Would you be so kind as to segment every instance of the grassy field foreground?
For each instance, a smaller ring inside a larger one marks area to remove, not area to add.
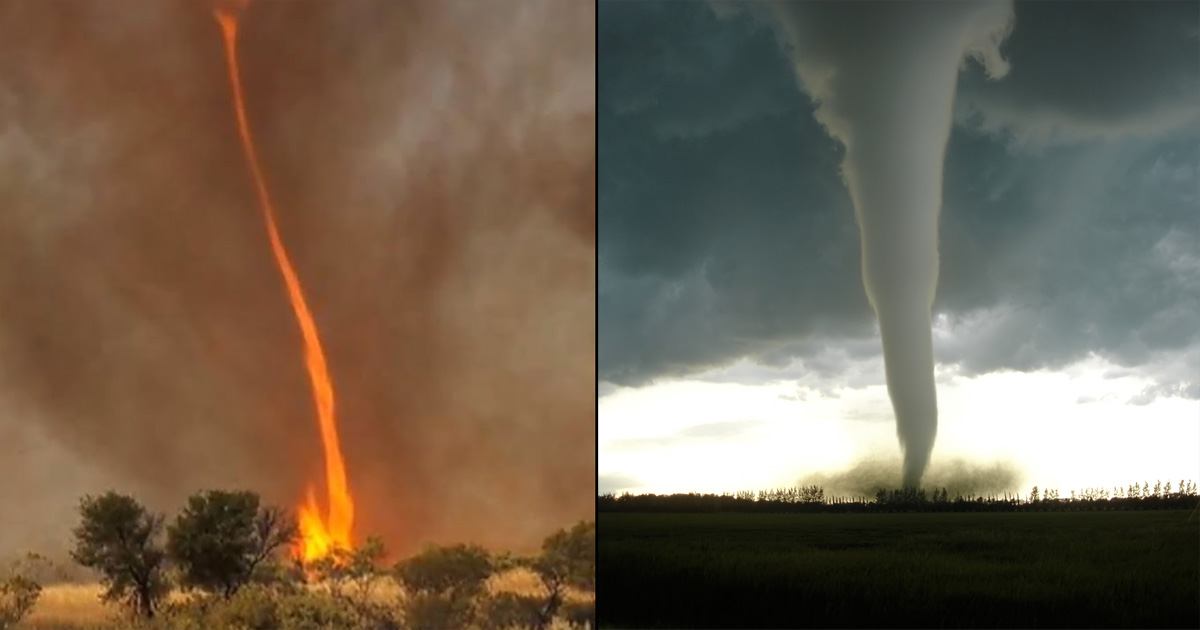
[[[103,604],[99,598],[102,589],[99,584],[56,584],[45,587],[35,607],[29,616],[16,626],[14,630],[123,630],[132,626],[117,607]],[[518,569],[490,577],[487,586],[488,593],[514,593],[524,595],[541,595],[543,590],[535,575],[528,570]],[[386,604],[396,601],[401,595],[400,588],[392,581],[381,581],[372,592],[374,601]],[[566,599],[571,602],[592,601],[592,594],[568,590]],[[566,630],[572,626],[557,618],[551,628]],[[183,600],[185,596],[175,593],[171,598],[175,601]]]
[[[598,582],[605,604],[598,609],[600,628],[905,627],[1142,627],[1199,627],[1200,619],[1200,518],[1188,522],[1189,510],[1115,512],[823,514],[671,514],[599,513]]]

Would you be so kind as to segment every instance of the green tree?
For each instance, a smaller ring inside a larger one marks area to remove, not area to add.
[[[99,572],[105,590],[101,597],[105,601],[118,602],[147,618],[153,617],[159,604],[170,589],[164,573],[165,553],[160,542],[163,519],[161,514],[152,513],[131,497],[110,491],[98,497],[85,496],[80,503],[81,524],[73,530],[75,544],[70,554],[76,562]]]
[[[1040,501],[1038,486],[1034,485],[1030,493],[1029,500],[1032,503],[1036,503]]]
[[[214,490],[199,493],[190,497],[185,508],[168,529],[167,552],[179,569],[181,586],[187,589],[198,589],[229,598],[252,579],[257,568],[271,557],[281,548],[295,540],[298,527],[281,508],[260,506],[259,494],[249,491],[226,491]]]

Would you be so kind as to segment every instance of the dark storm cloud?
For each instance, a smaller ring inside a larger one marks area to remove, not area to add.
[[[483,6],[473,2],[256,2],[246,10],[239,33],[239,58],[248,114],[282,231],[322,336],[338,398],[338,413],[361,534],[381,533],[398,552],[432,539],[529,546],[551,530],[592,513],[594,409],[594,13],[587,4],[547,1]],[[323,469],[298,331],[271,256],[237,136],[219,30],[207,2],[0,1],[0,384],[0,446],[0,546],[36,527],[68,536],[68,522],[30,519],[42,501],[71,506],[83,491],[103,490],[69,475],[37,474],[38,488],[22,488],[16,482],[49,462],[77,461],[106,475],[89,482],[134,491],[162,509],[175,509],[186,494],[204,487],[250,487],[291,506]]]
[[[1021,68],[1004,85],[988,83],[973,75],[965,80],[959,98],[961,116],[986,129],[1006,136],[1019,145],[1068,142],[1091,138],[1114,138],[1126,135],[1161,135],[1200,121],[1197,97],[1200,78],[1200,32],[1195,2],[1097,2],[1084,7],[1072,2],[1038,2],[1018,3],[1018,27],[1004,48],[1014,68]]]
[[[1200,308],[1200,242],[1195,225],[1199,155],[1195,121],[1200,110],[1200,43],[1193,3],[1017,3],[1015,27],[1002,51],[1012,66],[1007,78],[989,84],[977,63],[967,62],[960,77],[959,118],[947,148],[940,240],[941,268],[935,309],[950,332],[934,339],[939,363],[957,363],[963,375],[1060,367],[1093,353],[1152,377],[1163,386],[1152,393],[1195,397],[1198,337],[1193,321]],[[599,379],[629,386],[729,365],[742,358],[765,366],[822,366],[825,346],[870,340],[875,323],[863,292],[854,215],[837,169],[841,151],[816,122],[770,24],[759,15],[691,3],[601,3],[599,10]]]
[[[844,279],[857,276],[858,244],[849,202],[837,179],[836,146],[813,119],[769,28],[730,29],[705,6],[682,3],[601,4],[598,73],[599,143],[600,377],[626,383],[718,365],[743,354],[771,351],[779,338],[804,336],[817,326],[861,332],[870,328],[869,308],[860,288]],[[705,54],[711,37],[724,37],[734,53],[718,73],[673,74],[675,64]],[[736,78],[742,90],[737,93],[739,113],[719,127],[708,122],[722,113],[715,95],[727,93],[722,82]],[[698,134],[660,139],[658,129],[690,122]],[[649,105],[628,113],[620,103],[645,92],[654,93]]]

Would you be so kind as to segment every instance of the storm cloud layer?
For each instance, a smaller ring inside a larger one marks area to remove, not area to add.
[[[529,547],[551,530],[593,513],[594,443],[594,10],[585,3],[533,2],[482,6],[472,2],[256,2],[243,16],[238,50],[248,112],[282,231],[322,334],[338,399],[342,439],[362,533],[381,533],[398,552],[428,540],[474,540],[488,545]],[[321,478],[322,461],[298,332],[272,258],[237,140],[219,33],[208,2],[0,2],[0,548],[68,535],[70,510],[81,493],[114,488],[137,493],[158,509],[174,510],[187,493],[206,487],[250,487],[278,504],[295,505],[307,481]]]
[[[1192,2],[1017,3],[1016,26],[1000,52],[1013,66],[1003,81],[991,82],[975,61],[962,66],[945,162],[934,344],[938,364],[968,376],[997,371],[1053,369],[1095,355],[1156,382],[1146,396],[1177,395],[1200,399],[1200,339],[1192,322],[1200,308],[1200,239],[1195,226],[1200,108],[1200,22]],[[699,373],[749,358],[766,366],[818,363],[831,350],[877,335],[859,273],[860,252],[851,198],[840,184],[843,150],[813,117],[815,105],[797,84],[785,43],[767,18],[737,6],[678,3],[601,3],[599,9],[599,379],[626,386]]]

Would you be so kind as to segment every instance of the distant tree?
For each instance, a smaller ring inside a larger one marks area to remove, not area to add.
[[[1036,503],[1040,501],[1039,494],[1039,488],[1035,485],[1031,490],[1029,500],[1032,503]]]
[[[1153,496],[1157,497],[1161,496],[1162,490],[1162,485],[1160,480],[1156,480],[1156,483],[1153,490]]]
[[[192,495],[182,513],[168,529],[167,549],[169,556],[180,569],[180,582],[184,589],[197,589],[229,598],[252,579],[258,566],[273,556],[277,551],[295,540],[297,533],[296,523],[281,508],[260,506],[259,494],[249,491],[231,491],[211,490]]]
[[[165,553],[160,542],[163,519],[162,515],[149,512],[133,498],[110,491],[98,497],[85,496],[80,503],[81,524],[73,530],[75,542],[71,555],[76,562],[99,572],[105,590],[101,599],[122,603],[144,617],[151,618],[170,587],[164,573]]]
[[[1165,485],[1164,487],[1164,491],[1166,495],[1170,495],[1172,493],[1171,488],[1172,490],[1172,483],[1168,480]]]

